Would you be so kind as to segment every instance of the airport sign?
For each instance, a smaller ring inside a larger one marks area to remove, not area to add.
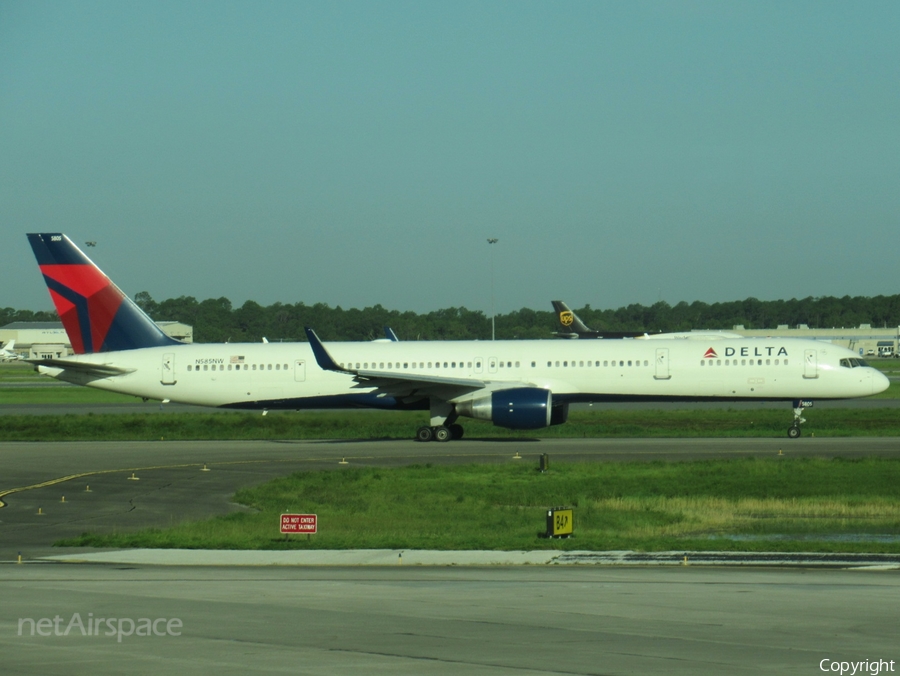
[[[317,514],[281,514],[280,523],[280,529],[282,534],[315,534],[317,531]]]

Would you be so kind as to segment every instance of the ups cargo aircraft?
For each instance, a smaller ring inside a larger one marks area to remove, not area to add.
[[[554,335],[561,338],[583,339],[622,338],[631,338],[645,336],[644,332],[625,331],[627,332],[594,331],[587,327],[582,321],[567,305],[564,301],[554,300],[552,304],[559,324],[559,330]]]
[[[430,411],[430,425],[417,428],[416,439],[443,441],[463,437],[459,417],[478,418],[509,429],[537,429],[566,422],[570,402],[706,400],[763,400],[794,401],[794,421],[787,434],[799,437],[802,411],[814,399],[842,399],[868,396],[886,390],[889,380],[847,349],[812,340],[744,338],[721,334],[704,335],[699,339],[662,338],[625,340],[420,341],[323,342],[308,328],[308,343],[184,344],[167,336],[62,233],[27,235],[75,354],[67,358],[30,360],[40,372],[64,381],[150,399],[224,408],[267,410],[284,409],[370,408]]]
[[[740,334],[734,332],[718,331],[693,331],[670,333],[627,332],[594,331],[587,327],[579,317],[570,309],[564,301],[551,301],[561,330],[553,334],[557,337],[571,339],[625,339],[629,338],[660,339],[706,339],[710,337],[723,338],[742,338]]]

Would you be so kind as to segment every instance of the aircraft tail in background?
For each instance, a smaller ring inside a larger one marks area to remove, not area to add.
[[[558,319],[560,330],[556,335],[564,337],[577,337],[582,334],[590,334],[595,333],[582,322],[574,312],[569,309],[565,302],[557,300],[551,301]]]
[[[167,335],[90,260],[68,237],[59,233],[28,234],[28,238],[55,306],[76,354],[103,352],[182,344]]]
[[[0,361],[14,361],[20,359],[21,357],[13,351],[14,346],[16,341],[13,339],[7,342],[0,350]]]
[[[558,320],[560,330],[553,334],[557,337],[575,339],[617,339],[641,337],[647,335],[640,331],[595,331],[588,328],[574,312],[562,300],[551,301]]]

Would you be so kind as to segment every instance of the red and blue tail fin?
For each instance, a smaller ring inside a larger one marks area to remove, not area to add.
[[[55,306],[76,354],[123,350],[181,344],[166,334],[132,301],[65,235],[57,233],[28,234],[29,240]]]

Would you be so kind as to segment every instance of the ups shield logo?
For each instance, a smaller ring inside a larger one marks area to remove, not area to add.
[[[573,312],[569,311],[564,311],[559,314],[559,319],[560,323],[564,326],[571,326],[574,320],[574,316]]]

